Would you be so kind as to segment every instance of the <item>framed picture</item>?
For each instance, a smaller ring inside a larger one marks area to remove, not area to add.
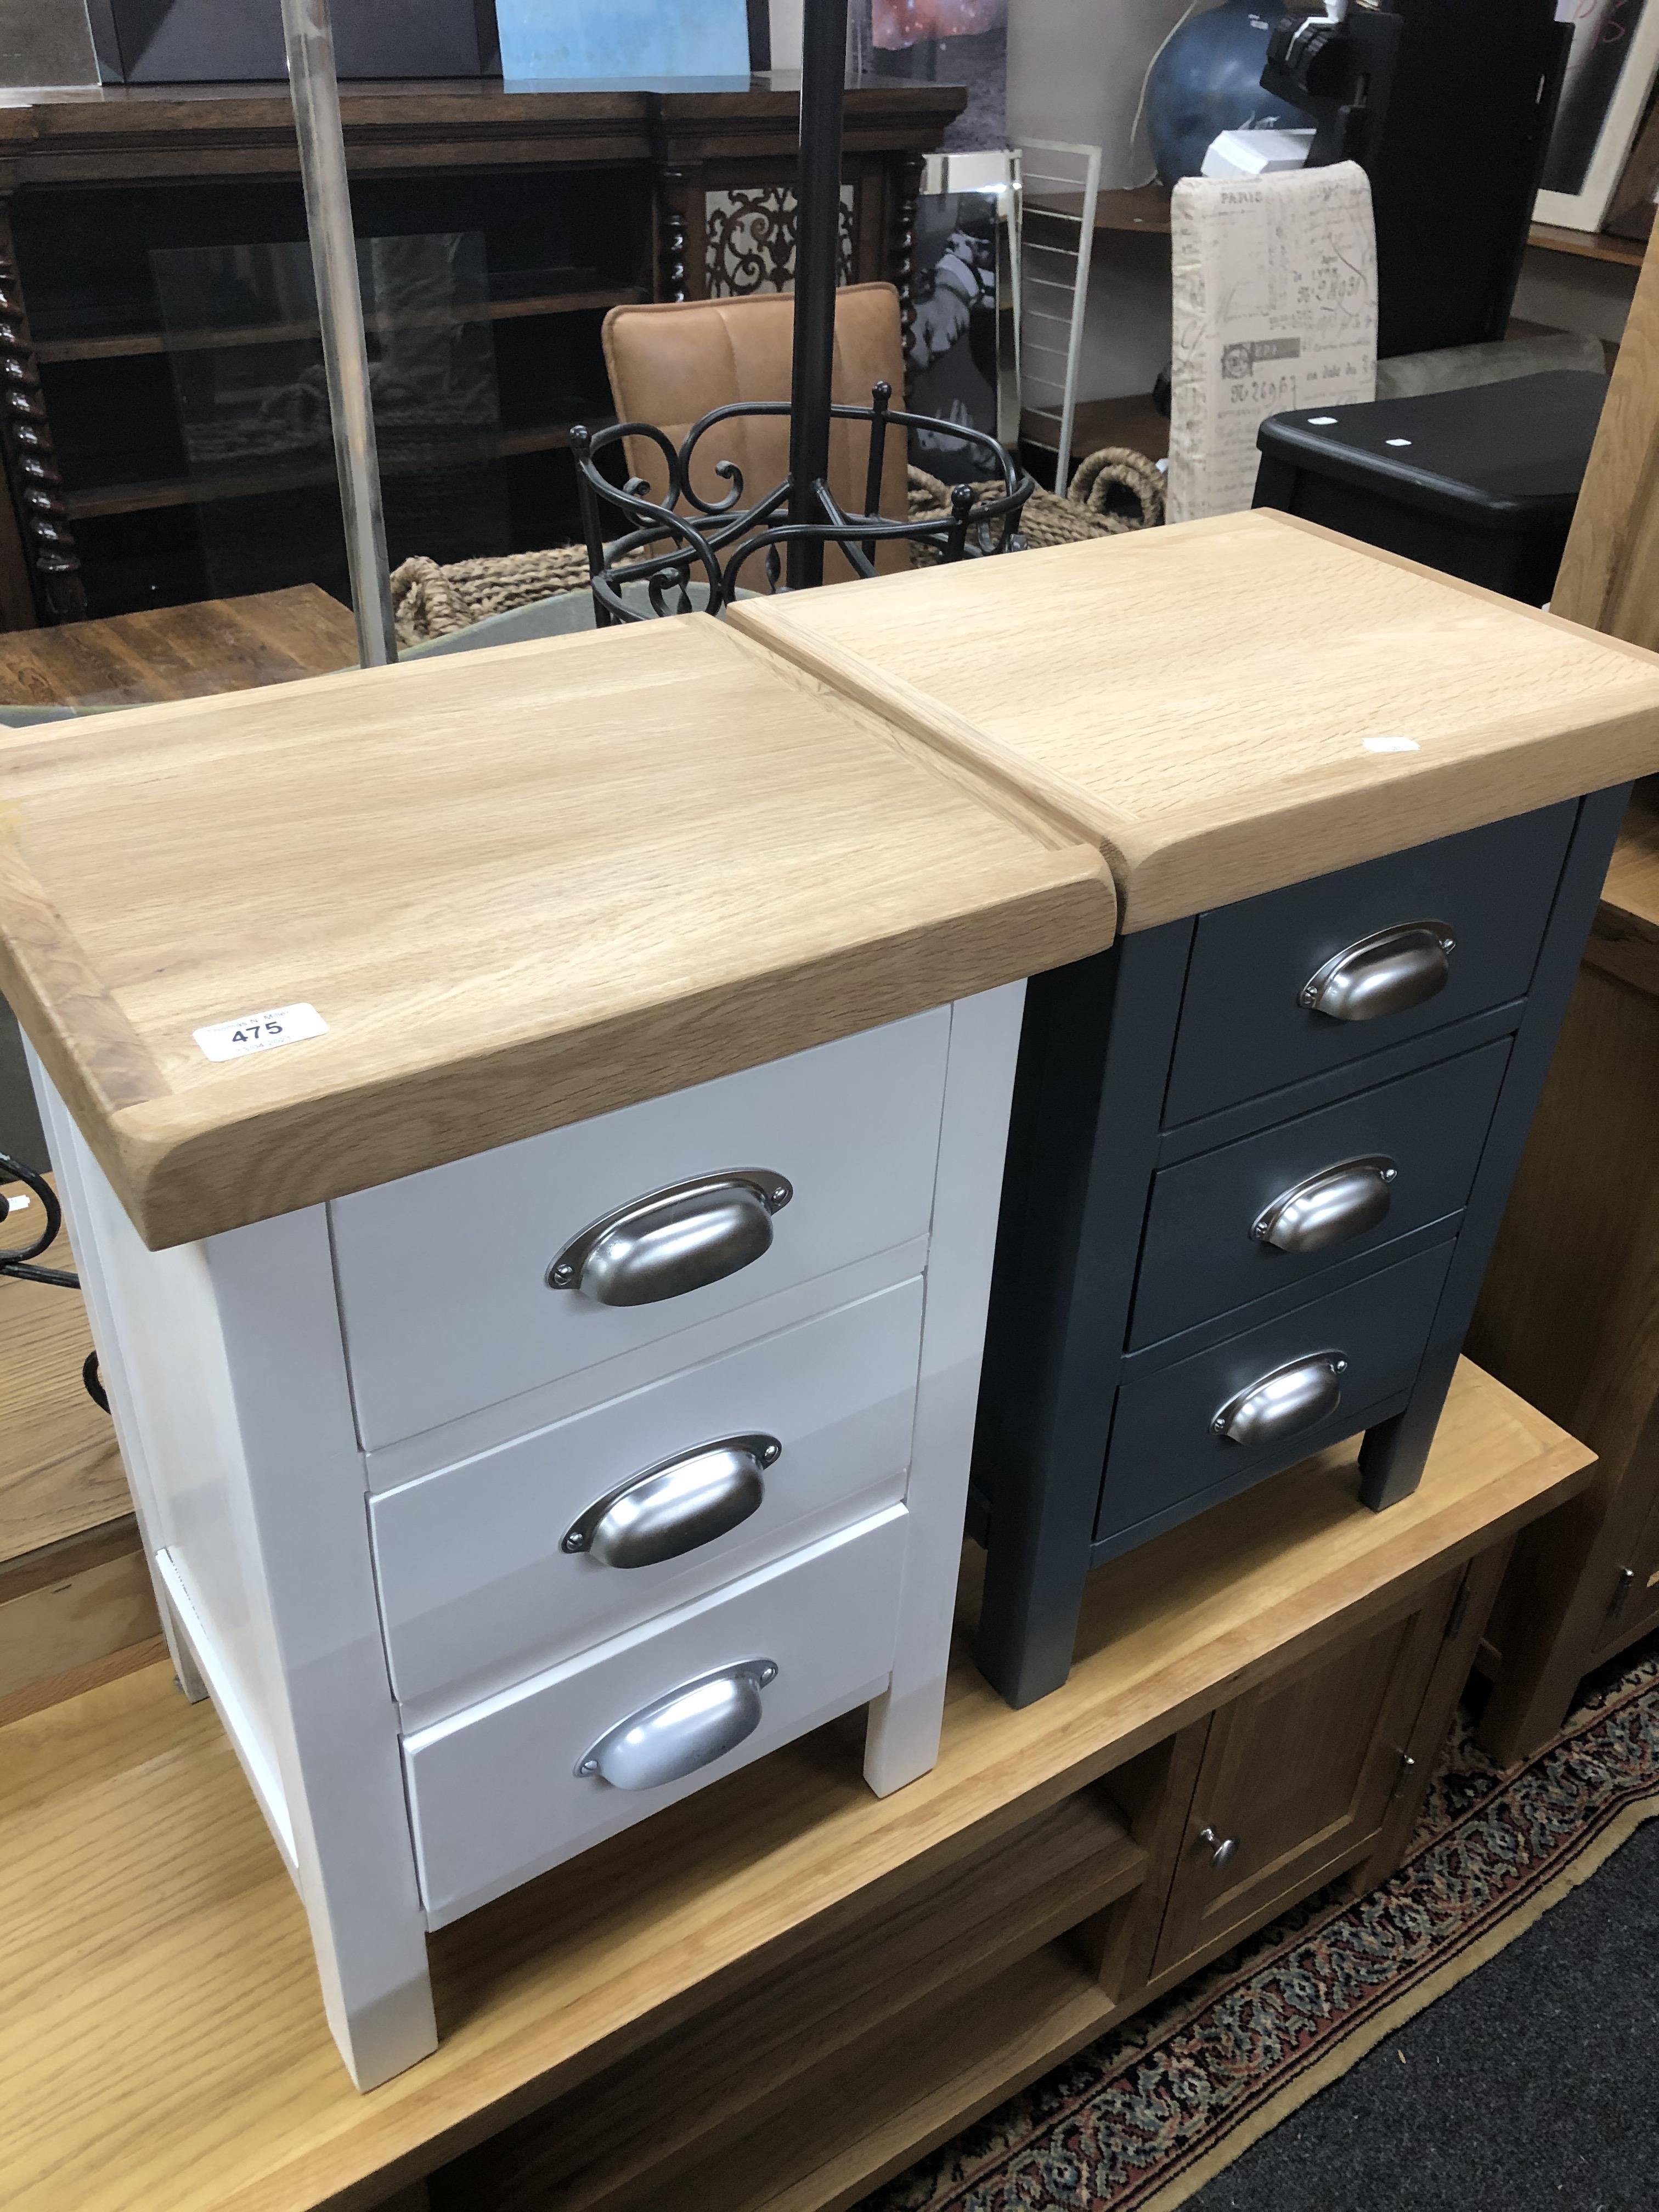
[[[135,84],[284,81],[288,71],[279,0],[89,0],[91,23],[104,82]],[[342,79],[475,77],[497,71],[494,0],[400,0],[394,9],[385,0],[331,0],[337,73]],[[37,9],[40,0],[18,0]]]
[[[15,92],[35,89],[64,89],[95,87],[100,79],[86,0],[0,0],[0,89]]]
[[[908,344],[911,380],[908,403],[915,411],[994,434],[997,424],[996,250],[994,208],[977,195],[950,195],[920,201],[915,221],[915,325]],[[912,459],[921,468],[948,483],[983,475],[984,456],[963,440],[939,432],[910,432]]]
[[[337,68],[342,80],[500,76],[505,52],[509,78],[652,81],[678,74],[745,88],[750,70],[770,69],[769,0],[330,0]],[[58,23],[89,17],[98,66],[87,82],[127,83],[283,80],[287,70],[279,0],[0,0],[0,85],[5,84],[10,26],[22,26],[9,44],[27,35],[31,60]],[[47,82],[15,74],[18,84]]]
[[[1659,72],[1659,0],[1560,0],[1557,15],[1571,24],[1571,43],[1534,216],[1540,222],[1591,232],[1600,229],[1613,198]]]
[[[502,74],[508,82],[569,82],[596,79],[615,85],[684,78],[747,89],[751,63],[748,0],[495,0]]]
[[[1659,100],[1652,100],[1617,184],[1601,226],[1603,230],[1619,237],[1644,241],[1650,237],[1659,204]]]
[[[849,0],[849,54],[860,76],[889,76],[967,87],[969,106],[947,126],[943,146],[951,153],[1000,149],[1008,143],[1006,119],[1009,0]]]

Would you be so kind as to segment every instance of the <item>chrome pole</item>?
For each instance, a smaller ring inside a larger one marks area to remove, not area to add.
[[[282,0],[287,59],[296,128],[361,663],[367,667],[395,662],[397,649],[362,310],[328,0]]]

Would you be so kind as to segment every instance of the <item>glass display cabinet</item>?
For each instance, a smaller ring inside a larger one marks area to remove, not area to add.
[[[109,88],[7,110],[0,173],[0,437],[11,499],[0,504],[0,628],[109,615],[312,581],[345,597],[345,562],[291,112],[283,85]],[[348,86],[342,94],[392,564],[416,552],[446,561],[568,543],[580,536],[568,431],[611,419],[599,330],[612,305],[776,288],[790,282],[798,98],[793,77],[758,76],[746,92],[527,92],[469,81]],[[842,248],[844,279],[892,278],[906,296],[921,165],[965,99],[960,88],[880,82],[848,89]],[[738,252],[757,220],[764,216],[768,251]]]

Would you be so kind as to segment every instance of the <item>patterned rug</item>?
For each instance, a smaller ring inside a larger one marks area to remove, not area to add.
[[[856,2212],[1172,2212],[1268,2130],[1416,2013],[1518,1936],[1605,1861],[1644,1819],[1659,1816],[1659,1638],[1654,1638],[1589,1681],[1561,1735],[1530,1760],[1505,1772],[1484,1757],[1462,1714],[1404,1863],[1388,1884],[1352,1904],[1331,1890],[1312,1898],[1142,2014],[1077,2055],[876,2193]]]

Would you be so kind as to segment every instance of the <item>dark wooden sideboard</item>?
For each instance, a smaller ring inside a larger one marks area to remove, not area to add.
[[[0,503],[0,628],[15,629],[312,581],[343,592],[345,569],[307,275],[295,133],[283,85],[107,88],[0,110],[0,430],[9,500]],[[398,246],[370,273],[369,325],[393,562],[416,550],[449,559],[541,546],[577,535],[568,428],[611,414],[599,333],[605,310],[625,301],[739,294],[787,284],[793,264],[797,82],[783,74],[753,77],[747,91],[534,91],[487,82],[356,85],[342,93],[358,238]],[[848,89],[842,259],[848,281],[892,278],[908,307],[911,242],[922,161],[966,100],[962,88],[882,80]]]
[[[1481,1723],[1485,1745],[1504,1763],[1530,1756],[1560,1728],[1581,1679],[1659,1626],[1659,790],[1640,785],[1626,818],[1470,1337],[1471,1353],[1595,1449],[1598,1464],[1586,1488],[1523,1537],[1496,1607],[1480,1660],[1495,1681]]]

